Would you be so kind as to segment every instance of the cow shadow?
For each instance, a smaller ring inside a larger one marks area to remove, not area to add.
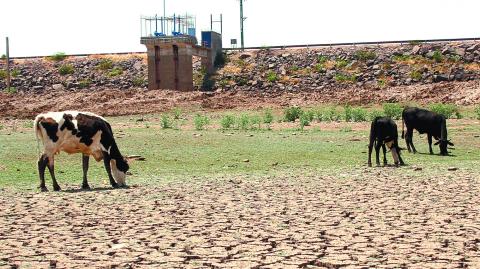
[[[440,153],[436,153],[432,154],[425,152],[418,152],[414,153],[409,153],[412,154],[425,155],[432,156],[447,157],[456,157],[458,156],[454,154],[442,155]]]
[[[98,192],[105,192],[117,190],[130,189],[129,185],[125,187],[114,188],[112,187],[100,187],[88,189],[80,189],[82,188],[76,189],[72,189],[64,190],[61,192],[65,193],[69,193],[72,194],[79,193]]]

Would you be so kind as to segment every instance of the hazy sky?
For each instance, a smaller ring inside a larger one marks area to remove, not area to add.
[[[269,0],[246,0],[244,10],[247,19],[245,23],[245,46],[252,46],[338,42],[471,37],[480,37],[480,0],[403,0],[399,1],[387,0],[299,0],[291,1]],[[146,51],[145,47],[139,44],[140,28],[140,15],[163,14],[163,0],[141,0],[132,1],[108,0],[7,0],[2,2],[0,16],[0,55],[5,53],[5,35],[10,37],[10,55],[15,56],[48,55],[61,51],[68,54],[114,52]],[[230,38],[239,38],[239,0],[166,0],[167,14],[179,13],[196,15],[198,30],[209,29],[210,14],[218,15],[223,12],[224,22],[224,46],[230,46]]]

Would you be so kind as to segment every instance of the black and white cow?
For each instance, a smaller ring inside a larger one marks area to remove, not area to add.
[[[89,112],[67,111],[62,112],[50,112],[38,115],[34,121],[34,127],[37,139],[37,142],[42,141],[44,146],[44,150],[38,161],[38,166],[40,181],[40,187],[42,191],[47,191],[45,184],[45,168],[48,167],[53,183],[53,187],[55,191],[59,191],[60,187],[56,180],[54,172],[54,156],[62,151],[70,154],[79,153],[83,153],[83,180],[82,189],[90,189],[87,179],[87,175],[89,164],[89,157],[92,156],[98,162],[103,159],[106,170],[112,187],[119,187],[126,186],[126,172],[130,169],[127,160],[122,156],[114,139],[112,129],[109,123],[102,117]]]
[[[448,151],[447,149],[448,145],[453,146],[455,145],[448,140],[446,121],[445,116],[423,109],[411,107],[403,109],[402,118],[402,138],[405,138],[407,146],[409,152],[413,151],[415,153],[417,152],[413,144],[413,130],[416,129],[421,134],[427,133],[428,139],[430,154],[433,154],[432,145],[432,137],[439,141],[434,145],[439,145],[441,155],[448,155]],[[404,129],[405,125],[407,129],[406,135]]]
[[[375,144],[376,156],[376,165],[380,167],[379,154],[380,146],[383,150],[383,161],[385,166],[387,164],[386,153],[386,145],[391,150],[395,165],[405,165],[401,157],[400,152],[401,150],[398,144],[398,137],[397,126],[394,121],[387,117],[376,117],[373,121],[371,125],[369,143],[368,162],[368,166],[372,167],[371,157],[372,149]]]

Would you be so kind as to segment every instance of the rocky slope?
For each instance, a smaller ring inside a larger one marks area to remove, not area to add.
[[[226,91],[230,90],[270,92],[321,91],[325,90],[358,87],[365,89],[381,89],[391,87],[433,83],[480,80],[480,42],[388,45],[376,46],[353,46],[280,50],[271,50],[267,49],[243,52],[227,52],[226,57],[226,64],[217,70],[216,74],[206,81],[202,76],[198,62],[194,64],[196,88],[211,91]],[[131,54],[133,55],[113,56],[69,57],[63,60],[57,61],[42,59],[13,60],[13,80],[12,85],[18,92],[41,92],[55,90],[71,90],[126,89],[145,88],[147,84],[146,54]],[[0,88],[6,88],[4,76],[0,72]],[[4,68],[5,63],[1,61],[0,68]]]

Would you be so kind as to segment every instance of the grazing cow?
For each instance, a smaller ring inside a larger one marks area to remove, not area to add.
[[[54,155],[63,151],[70,154],[79,153],[83,153],[83,180],[82,189],[89,189],[87,177],[90,154],[98,162],[103,159],[106,170],[111,184],[113,188],[126,186],[125,180],[127,172],[129,168],[127,161],[121,154],[114,139],[112,130],[110,124],[103,118],[92,113],[73,111],[66,111],[62,112],[51,112],[40,114],[35,118],[34,127],[38,144],[40,139],[44,146],[44,150],[38,161],[38,166],[40,181],[40,187],[42,191],[47,191],[45,184],[45,168],[48,167],[53,183],[53,187],[55,191],[59,191],[60,187],[56,180],[54,172]]]
[[[413,130],[416,129],[421,134],[427,133],[428,139],[430,154],[433,154],[432,145],[432,137],[439,141],[434,144],[439,146],[441,155],[448,155],[448,151],[447,149],[448,145],[453,146],[455,145],[447,139],[447,131],[446,120],[444,116],[424,109],[416,108],[404,108],[402,115],[402,138],[405,138],[407,146],[409,152],[413,151],[415,153],[417,152],[413,144]],[[407,129],[406,135],[404,129],[405,124]]]
[[[371,125],[369,144],[368,161],[368,166],[372,167],[371,159],[372,149],[375,143],[376,157],[376,165],[380,167],[379,154],[380,146],[383,150],[384,164],[385,166],[387,164],[386,153],[386,149],[385,145],[387,145],[391,151],[396,166],[401,165],[405,165],[403,161],[400,154],[401,149],[398,144],[398,137],[397,126],[394,121],[387,117],[376,117],[373,121]]]

